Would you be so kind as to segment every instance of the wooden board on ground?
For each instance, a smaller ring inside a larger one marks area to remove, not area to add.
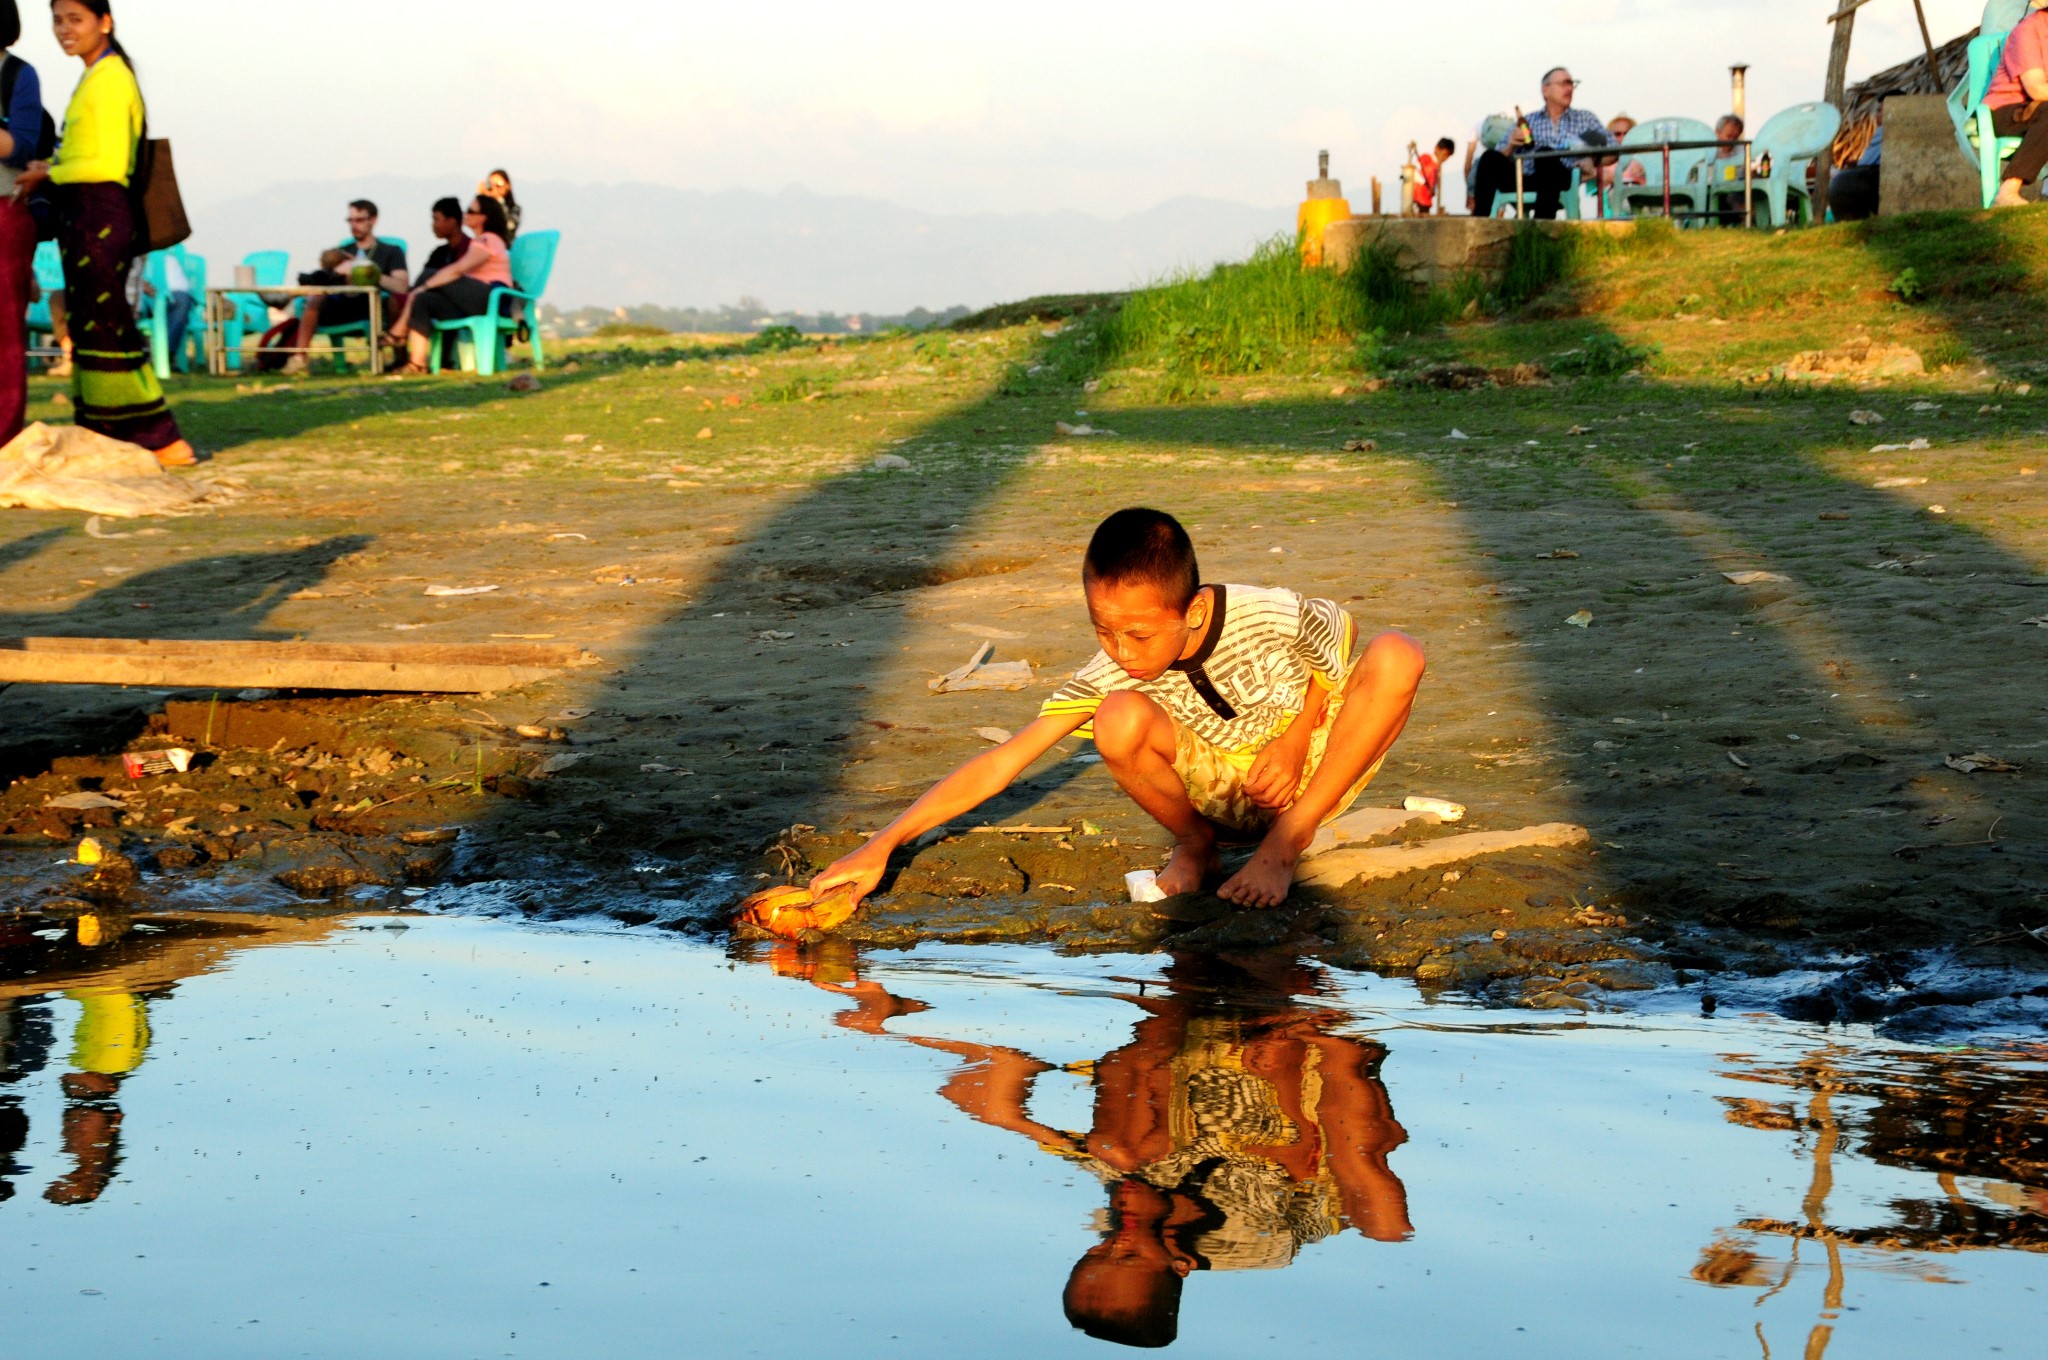
[[[1527,848],[1561,848],[1584,844],[1591,838],[1585,828],[1563,823],[1548,823],[1516,830],[1468,833],[1440,838],[1413,845],[1334,850],[1298,865],[1295,883],[1336,889],[1354,881],[1371,881],[1394,877],[1405,873],[1465,862],[1486,855]]]
[[[380,692],[471,693],[503,689],[544,679],[564,669],[593,663],[599,659],[570,644],[335,644],[288,641],[180,641],[51,637],[0,638],[0,682],[124,685],[181,688],[251,688]]]

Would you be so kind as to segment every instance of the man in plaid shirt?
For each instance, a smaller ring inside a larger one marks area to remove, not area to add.
[[[1542,86],[1544,107],[1526,116],[1528,136],[1518,128],[1508,149],[1512,152],[1563,150],[1582,145],[1608,145],[1613,141],[1599,117],[1573,105],[1577,82],[1566,68],[1558,67],[1545,74]],[[1524,187],[1535,196],[1534,217],[1552,220],[1559,215],[1563,195],[1570,186],[1571,163],[1561,158],[1534,159],[1523,154]],[[1514,165],[1508,156],[1492,153],[1490,164],[1483,164],[1477,177],[1474,210],[1479,215],[1490,215],[1495,195],[1514,192]]]

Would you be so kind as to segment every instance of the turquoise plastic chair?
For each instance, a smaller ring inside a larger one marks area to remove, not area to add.
[[[180,372],[204,371],[206,362],[203,306],[208,284],[208,268],[206,259],[190,252],[182,244],[176,248],[195,303],[183,335],[181,348],[172,355],[173,366]]]
[[[1750,179],[1752,200],[1760,199],[1754,224],[1764,227],[1786,226],[1812,220],[1812,205],[1808,189],[1808,173],[1816,160],[1830,150],[1843,122],[1840,111],[1826,102],[1816,101],[1793,106],[1770,118],[1754,137],[1751,154],[1759,161],[1768,153],[1772,173]],[[1742,190],[1739,182],[1732,186],[1716,182],[1709,186],[1710,207],[1726,207],[1731,198],[1739,209]]]
[[[537,309],[549,281],[559,243],[559,230],[522,232],[511,247],[509,263],[514,282],[513,287],[494,289],[485,315],[436,323],[436,343],[431,346],[430,371],[440,372],[442,348],[439,336],[455,334],[461,370],[490,376],[505,368],[507,337],[516,334],[521,315],[514,302],[526,303],[534,370],[544,371],[544,356]]]
[[[221,322],[227,366],[232,371],[241,371],[243,346],[250,335],[260,338],[271,326],[269,308],[256,293],[234,293],[226,295],[224,304],[228,309]],[[240,262],[254,271],[257,287],[262,288],[282,287],[286,282],[289,266],[289,253],[281,250],[252,251]]]
[[[33,274],[43,294],[42,300],[31,303],[27,311],[27,331],[31,347],[55,348],[54,327],[49,297],[65,287],[60,250],[54,241],[45,241],[38,244],[33,257]],[[36,346],[37,335],[50,337],[48,346]]]
[[[1716,156],[1714,149],[1671,152],[1671,199],[1673,211],[1697,212],[1704,210],[1703,168]],[[1715,134],[1712,126],[1695,118],[1665,117],[1641,122],[1623,138],[1623,148],[1668,142],[1711,141]],[[1662,213],[1664,198],[1664,158],[1661,152],[1628,158],[1641,164],[1647,177],[1643,185],[1617,185],[1615,192],[1623,215],[1635,216],[1650,208]]]
[[[377,337],[371,336],[368,319],[317,327],[317,337],[326,339],[335,350],[341,350],[345,339],[351,336],[361,336],[369,343],[377,343]],[[402,254],[409,256],[409,246],[405,239],[380,235],[377,239],[382,243],[397,247]],[[341,248],[350,248],[354,244],[352,239],[339,242]],[[384,320],[387,327],[395,317],[386,314]]]
[[[1509,208],[1514,208],[1518,218],[1528,216],[1535,207],[1537,196],[1533,190],[1526,190],[1518,196],[1511,190],[1496,195],[1493,213],[1494,217],[1504,217]],[[1561,197],[1561,210],[1565,218],[1578,221],[1581,217],[1582,171],[1574,164],[1569,183]]]
[[[167,306],[167,282],[164,260],[166,252],[152,252],[143,259],[143,277],[153,291],[153,296],[145,296],[136,313],[137,326],[149,342],[152,367],[160,381],[171,376],[171,358],[168,341]]]
[[[204,258],[188,253],[182,244],[145,256],[143,277],[153,291],[137,314],[138,327],[150,341],[152,365],[160,379],[167,379],[173,370],[190,373],[195,368],[194,355],[198,355],[197,366],[204,364],[203,321],[197,307],[206,287],[206,264]],[[166,260],[176,259],[196,304],[176,353],[171,350],[168,332],[169,283]]]
[[[1967,44],[1968,72],[1964,83],[1949,95],[1948,105],[1963,153],[1979,166],[1982,207],[1989,208],[1999,192],[2005,161],[2020,147],[2021,137],[2001,137],[1995,134],[1991,110],[1982,103],[1998,67],[2010,30],[1994,32],[1987,29]]]

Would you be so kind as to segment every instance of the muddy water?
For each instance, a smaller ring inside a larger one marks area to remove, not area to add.
[[[1648,1013],[1555,1021],[1424,1000],[1411,985],[1272,958],[1060,957],[1030,947],[925,947],[905,954],[731,953],[653,932],[541,930],[477,918],[371,916],[227,925],[194,917],[88,957],[54,930],[35,972],[0,982],[0,1354],[503,1356],[874,1353],[1044,1356],[1170,1341],[1181,1354],[1848,1355],[2038,1354],[2048,1247],[2048,1050],[1914,1048],[1769,1017]]]

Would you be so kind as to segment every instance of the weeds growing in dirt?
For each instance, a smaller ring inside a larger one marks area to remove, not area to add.
[[[1588,337],[1582,346],[1554,357],[1547,365],[1552,373],[1564,376],[1598,378],[1619,376],[1642,368],[1655,357],[1655,347],[1633,345],[1621,337],[1610,333],[1597,333]]]
[[[781,382],[772,384],[763,389],[759,398],[763,403],[780,404],[816,400],[830,395],[833,385],[832,379],[799,374]]]
[[[1303,267],[1293,241],[1277,236],[1260,245],[1247,261],[1171,278],[1131,294],[1118,309],[1096,324],[1101,362],[1163,368],[1179,386],[1187,386],[1189,375],[1250,374],[1292,365],[1307,351],[1350,346],[1358,336],[1371,333],[1402,334],[1435,324],[1453,314],[1465,300],[1450,290],[1421,291],[1409,281],[1391,247],[1368,246],[1348,270]]]

